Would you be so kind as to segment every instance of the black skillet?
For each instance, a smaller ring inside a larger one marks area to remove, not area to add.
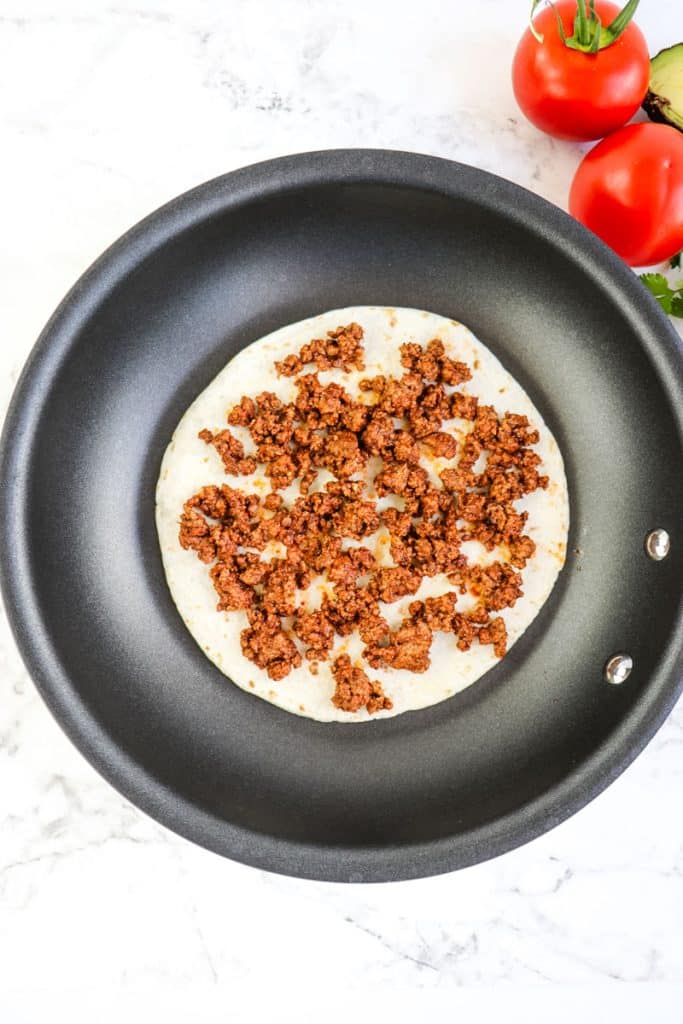
[[[322,879],[356,881],[403,879],[451,870],[497,855],[551,828],[599,793],[642,749],[675,703],[682,677],[683,478],[682,463],[683,358],[675,332],[628,268],[566,214],[511,183],[470,167],[410,153],[357,150],[307,154],[264,163],[218,178],[171,202],[123,236],[78,282],[48,323],[19,382],[3,436],[0,507],[3,593],[21,652],[45,700],[70,737],[111,783],[164,825],[222,854],[275,871]],[[558,439],[567,465],[572,517],[568,562],[547,605],[507,658],[471,688],[433,708],[365,726],[319,724],[283,712],[231,685],[202,654],[178,617],[165,584],[154,525],[154,490],[162,453],[185,407],[238,349],[280,326],[334,307],[363,304],[416,306],[464,321],[489,345],[532,396]],[[633,657],[633,671],[621,686],[606,683],[603,666],[618,651]],[[669,558],[655,562],[645,553],[645,537],[657,527],[672,535]]]

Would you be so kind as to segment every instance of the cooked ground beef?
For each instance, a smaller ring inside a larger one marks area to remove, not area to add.
[[[246,475],[254,473],[257,468],[257,461],[252,457],[244,458],[244,445],[227,429],[214,433],[204,428],[198,435],[201,440],[213,446],[222,459],[226,473],[233,475]]]
[[[294,632],[306,647],[306,658],[310,661],[326,660],[333,646],[335,631],[331,622],[321,610],[309,611],[299,611],[294,622]]]
[[[336,685],[335,692],[332,698],[332,703],[341,710],[353,712],[365,707],[370,714],[393,707],[392,701],[384,695],[380,682],[370,680],[365,672],[361,669],[352,665],[350,657],[346,654],[341,654],[333,663],[332,670]]]
[[[370,592],[374,594],[384,603],[391,603],[406,595],[415,593],[418,589],[422,580],[421,574],[405,567],[398,566],[396,567],[382,567],[377,569],[372,578],[369,587]]]
[[[276,362],[275,366],[279,374],[287,376],[297,376],[306,364],[314,363],[319,371],[339,367],[347,372],[354,368],[364,370],[362,338],[364,330],[358,324],[353,323],[346,326],[340,326],[335,330],[329,331],[325,339],[316,339],[303,346],[298,355],[291,355],[281,362]]]
[[[241,632],[241,645],[243,654],[261,668],[266,670],[270,678],[277,680],[284,678],[292,669],[300,666],[302,659],[294,643],[284,630],[278,615],[269,611],[265,606],[247,611],[250,626]]]
[[[396,632],[389,635],[389,643],[370,645],[364,649],[364,657],[373,668],[385,667],[408,670],[417,673],[425,672],[430,665],[429,652],[433,633],[426,622],[412,618],[403,621]]]
[[[363,655],[370,667],[423,673],[429,666],[433,632],[452,633],[458,648],[466,651],[476,639],[503,657],[507,641],[505,622],[489,613],[512,607],[523,594],[521,572],[536,546],[524,532],[527,518],[513,503],[549,482],[539,471],[540,457],[529,448],[540,440],[525,416],[507,413],[500,418],[494,408],[455,388],[472,378],[468,366],[447,356],[442,341],[401,345],[402,377],[379,376],[361,381],[358,398],[334,381],[323,385],[317,374],[332,368],[363,370],[362,327],[351,323],[309,343],[276,365],[279,374],[296,378],[296,399],[286,404],[270,391],[244,397],[228,412],[228,424],[248,430],[254,448],[249,454],[231,430],[202,430],[198,437],[216,450],[228,476],[251,474],[261,465],[272,489],[263,499],[227,485],[204,487],[185,502],[180,520],[179,542],[207,564],[221,611],[242,611],[250,624],[241,633],[242,653],[277,681],[302,664],[302,651],[313,672],[333,653],[335,638],[357,632],[365,645]],[[350,713],[364,707],[371,713],[391,707],[391,701],[345,653],[333,659],[334,705]],[[451,587],[441,595],[411,602],[408,614],[392,632],[379,607],[417,593],[424,578],[445,574]],[[459,546],[470,539],[508,555],[486,566],[469,565]],[[329,581],[319,608],[307,611],[298,598],[321,573]],[[380,564],[362,540],[383,529],[394,564]],[[420,461],[423,454],[454,462],[440,472],[440,486],[435,486]],[[455,418],[470,422],[469,432],[460,443],[442,424]],[[382,460],[369,490],[362,478],[369,457]],[[478,602],[467,614],[456,611],[459,595],[470,592]],[[327,470],[335,479],[310,492],[320,470]],[[280,492],[298,481],[299,496],[288,503]],[[279,556],[262,557],[267,546],[276,542],[282,547]],[[376,500],[389,497],[393,503],[379,511]]]
[[[443,343],[439,338],[430,341],[425,350],[419,344],[409,343],[401,346],[401,364],[408,369],[416,372],[428,382],[442,382],[449,385],[456,385],[471,379],[471,373],[468,366],[464,363],[454,361],[446,355]]]

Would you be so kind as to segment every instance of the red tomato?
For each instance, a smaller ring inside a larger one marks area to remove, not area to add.
[[[569,207],[570,213],[601,238],[632,266],[644,266],[664,261],[683,249],[683,135],[672,127],[660,124],[642,123],[625,127],[603,140],[585,156],[576,173],[570,190]]]
[[[513,62],[512,73],[513,86],[517,102],[528,119],[538,128],[558,138],[579,141],[601,138],[625,124],[640,107],[648,88],[650,66],[647,45],[642,32],[631,21],[615,42],[592,54],[569,48],[561,39],[553,9],[547,6],[534,18],[534,27],[544,36],[541,44],[528,28],[519,43]],[[556,6],[567,36],[572,36],[577,0],[560,0]],[[595,9],[604,27],[608,26],[620,11],[618,6],[606,0],[596,0]]]

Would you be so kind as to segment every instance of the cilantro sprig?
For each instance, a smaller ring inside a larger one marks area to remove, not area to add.
[[[671,286],[664,276],[658,273],[646,273],[640,275],[640,280],[652,294],[666,313],[675,317],[683,317],[683,281],[676,286]]]

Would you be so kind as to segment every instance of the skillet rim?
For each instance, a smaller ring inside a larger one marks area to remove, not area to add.
[[[9,405],[0,442],[0,583],[8,619],[24,663],[50,710],[76,747],[125,798],[163,825],[206,848],[255,867],[299,877],[330,881],[395,881],[430,876],[484,861],[532,840],[574,814],[604,790],[635,759],[665,720],[683,687],[683,587],[679,602],[677,624],[640,698],[603,745],[559,783],[519,809],[460,836],[394,846],[323,846],[284,840],[233,825],[209,813],[165,787],[113,741],[82,704],[52,648],[32,586],[24,515],[31,441],[39,420],[42,402],[81,326],[114,287],[156,250],[181,232],[221,212],[282,191],[324,184],[385,184],[466,198],[528,228],[573,261],[579,261],[600,287],[620,296],[621,307],[655,368],[677,423],[679,451],[683,446],[683,346],[674,328],[632,271],[601,241],[557,207],[518,185],[485,171],[442,158],[394,150],[342,149],[296,154],[258,163],[218,176],[169,201],[123,234],[88,268],[63,299],[41,333],[23,369]]]

